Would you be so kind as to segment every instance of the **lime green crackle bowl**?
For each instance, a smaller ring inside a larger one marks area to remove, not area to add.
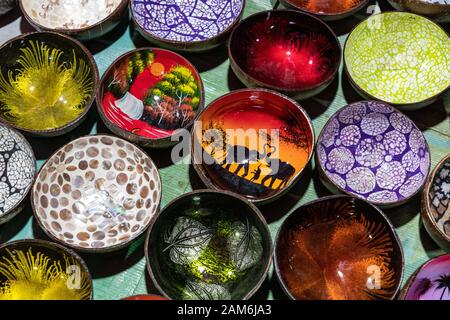
[[[344,56],[346,71],[352,85],[365,98],[380,100],[394,105],[402,109],[409,110],[418,109],[434,102],[450,88],[450,39],[447,33],[438,25],[424,17],[414,14],[403,12],[388,12],[372,16],[359,24],[350,34],[345,45]]]

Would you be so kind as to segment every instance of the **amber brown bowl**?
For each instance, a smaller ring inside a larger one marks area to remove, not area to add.
[[[449,252],[450,250],[450,191],[449,187],[450,183],[450,154],[447,154],[437,165],[427,179],[423,192],[422,197],[421,214],[423,223],[425,228],[434,241],[443,249]]]
[[[62,34],[51,32],[35,32],[21,35],[8,41],[0,47],[0,56],[2,56],[2,64],[0,68],[0,121],[5,122],[28,135],[42,137],[50,137],[62,135],[76,128],[86,117],[94,100],[99,77],[97,66],[91,53],[78,41]]]
[[[348,17],[356,13],[366,6],[370,0],[343,1],[327,0],[328,1],[318,0],[279,0],[282,4],[289,8],[295,9],[312,14],[318,17],[323,20],[328,21],[333,21],[343,19]]]
[[[23,14],[26,19],[33,27],[39,31],[51,31],[66,34],[83,41],[95,39],[113,30],[127,13],[127,7],[129,0],[113,0],[110,4],[109,0],[87,0],[84,5],[81,1],[58,1],[36,0],[31,1],[27,0],[19,0],[19,4]],[[66,3],[70,3],[72,5],[67,7]]]
[[[310,14],[291,10],[273,10],[257,13],[243,20],[235,29],[230,37],[229,48],[229,55],[231,67],[238,78],[248,87],[262,87],[278,91],[297,100],[309,98],[320,93],[329,86],[337,74],[341,60],[341,46],[335,34],[324,22]]]
[[[289,298],[303,300],[369,300],[378,299],[387,300],[394,299],[399,292],[403,277],[404,259],[400,241],[392,224],[381,210],[365,201],[348,196],[330,196],[307,203],[290,214],[280,227],[276,239],[274,258],[275,270],[282,288]]]

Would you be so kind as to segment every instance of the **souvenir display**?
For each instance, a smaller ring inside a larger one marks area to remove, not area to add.
[[[319,17],[324,20],[337,20],[345,18],[355,13],[361,9],[368,4],[369,0],[280,0],[285,6],[303,11],[309,13],[313,14]]]
[[[399,10],[404,10],[408,11],[428,17],[434,19],[439,22],[450,22],[450,2],[447,0],[388,0],[390,4],[394,7]]]

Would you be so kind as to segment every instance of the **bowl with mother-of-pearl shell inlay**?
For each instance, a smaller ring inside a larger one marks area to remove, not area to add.
[[[59,149],[47,161],[39,172],[32,190],[32,205],[35,216],[39,224],[49,237],[79,251],[106,252],[122,248],[135,239],[145,231],[154,215],[158,213],[161,197],[161,182],[157,167],[146,153],[132,144],[119,138],[107,135],[95,135],[78,138]]]

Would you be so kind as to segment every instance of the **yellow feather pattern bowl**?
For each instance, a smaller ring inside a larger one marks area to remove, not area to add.
[[[49,32],[39,32],[22,35],[13,39],[0,47],[0,55],[2,59],[0,63],[0,121],[5,122],[29,135],[42,136],[55,136],[63,134],[73,129],[82,122],[87,114],[94,100],[99,76],[96,64],[90,52],[79,42],[61,34]]]

